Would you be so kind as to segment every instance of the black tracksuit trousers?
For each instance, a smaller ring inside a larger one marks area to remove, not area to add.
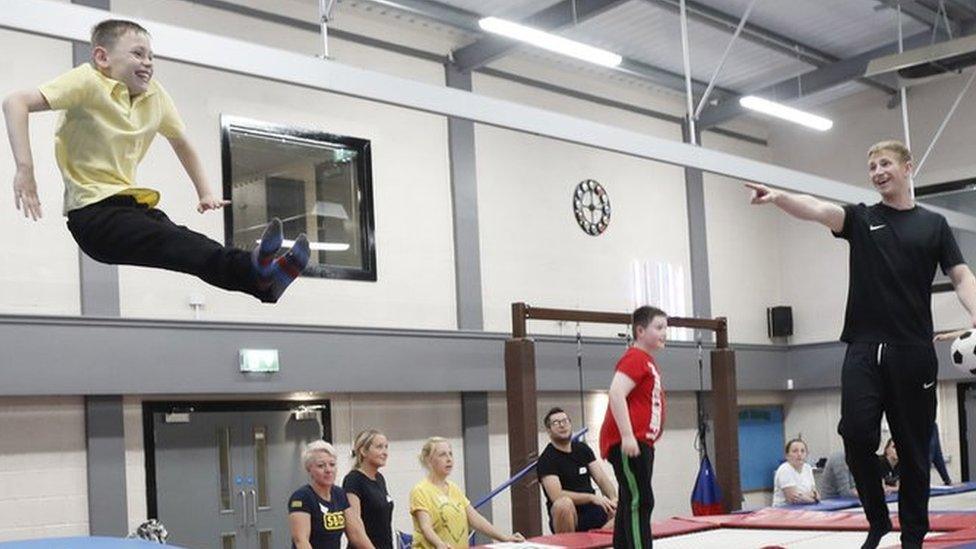
[[[141,205],[131,196],[113,196],[82,208],[68,212],[67,226],[80,248],[91,258],[103,263],[155,267],[194,275],[215,287],[247,293],[265,302],[273,301],[267,287],[260,287],[249,252],[225,246],[184,226],[175,225],[161,210]]]
[[[610,447],[608,459],[612,465],[619,486],[618,503],[614,523],[613,549],[648,549],[652,548],[651,516],[654,505],[654,496],[651,483],[653,472],[655,449],[643,442],[639,441],[640,454],[635,457],[627,457],[622,453],[620,444]]]
[[[929,447],[936,408],[937,359],[933,345],[903,345],[871,343],[850,343],[847,349],[842,372],[842,411],[838,432],[843,436],[846,459],[868,519],[874,529],[886,528],[890,520],[883,490],[877,453],[880,442],[880,424],[882,413],[886,416],[899,458],[900,480],[898,509],[902,543],[906,547],[919,547],[929,528],[928,505],[930,478],[930,462]]]

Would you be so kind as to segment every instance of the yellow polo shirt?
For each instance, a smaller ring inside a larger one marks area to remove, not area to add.
[[[89,63],[84,63],[41,86],[39,90],[53,110],[64,110],[56,135],[56,158],[65,183],[64,214],[118,194],[132,195],[139,202],[152,207],[159,202],[159,193],[153,189],[135,187],[136,169],[157,133],[176,138],[184,131],[184,125],[170,97],[157,81],[151,81],[148,90],[131,99],[127,86],[102,74]]]
[[[413,536],[413,547],[417,549],[434,549],[433,545],[428,542],[422,533],[419,522],[413,512],[420,510],[426,511],[430,515],[434,532],[447,544],[454,549],[469,548],[468,541],[469,530],[466,509],[470,503],[458,486],[448,480],[447,494],[442,491],[426,478],[413,487],[410,493],[410,510],[413,522],[414,531]]]

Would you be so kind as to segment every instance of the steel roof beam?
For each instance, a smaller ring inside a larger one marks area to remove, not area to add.
[[[869,61],[875,58],[898,52],[897,41],[814,70],[761,88],[750,93],[780,102],[786,102],[832,88],[860,78],[864,73]],[[703,128],[720,124],[748,111],[738,104],[738,97],[730,98],[703,112],[699,122]],[[905,50],[928,45],[932,36],[928,30],[905,39]]]
[[[804,62],[819,68],[841,60],[840,58],[777,32],[753,23],[747,23],[743,29],[741,38],[745,40],[783,54],[795,57]],[[729,32],[734,31],[738,24],[739,17],[705,5],[693,0],[687,0],[687,10],[689,18],[716,29]],[[642,0],[648,3],[668,10],[676,14],[679,10],[679,0]],[[868,78],[861,78],[862,83],[889,94],[896,94],[896,89],[882,82]]]
[[[914,0],[873,0],[880,5],[894,10],[900,5],[902,13],[926,25],[931,29],[937,27],[944,29],[944,24],[938,11],[934,10],[923,4]],[[950,19],[949,24],[953,36],[957,36],[962,32],[959,23]]]

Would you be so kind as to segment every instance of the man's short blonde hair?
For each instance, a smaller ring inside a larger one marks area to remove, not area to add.
[[[903,164],[912,161],[912,154],[906,145],[900,141],[896,140],[886,140],[873,144],[868,150],[867,156],[869,159],[873,156],[885,152],[889,152],[894,153],[898,160]]]
[[[332,444],[323,440],[315,440],[306,446],[302,453],[302,462],[305,469],[308,470],[316,458],[317,454],[326,453],[334,458],[338,457],[337,451]]]
[[[100,47],[110,50],[120,38],[128,32],[133,32],[149,36],[149,32],[139,24],[129,20],[119,19],[108,19],[101,22],[94,26],[91,33],[91,47]]]

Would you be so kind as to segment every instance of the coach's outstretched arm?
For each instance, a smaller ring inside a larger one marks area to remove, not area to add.
[[[815,221],[827,227],[834,232],[839,232],[843,230],[845,215],[844,209],[835,204],[807,195],[798,194],[772,189],[764,185],[753,183],[746,183],[745,186],[753,191],[751,201],[755,205],[759,205],[771,203],[798,219]]]

